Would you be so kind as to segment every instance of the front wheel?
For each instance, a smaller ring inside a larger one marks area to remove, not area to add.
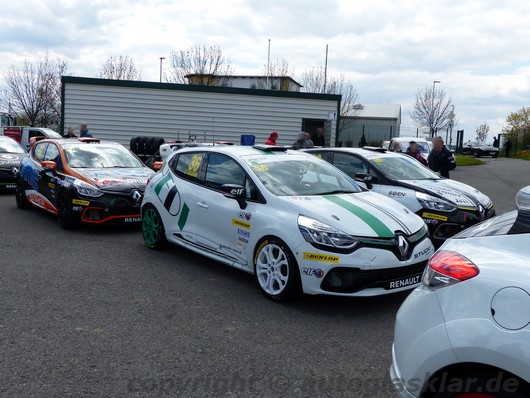
[[[480,157],[480,153],[477,151],[475,151],[474,156],[475,158],[479,158]]]
[[[20,209],[27,209],[31,206],[27,199],[24,188],[20,179],[21,178],[18,178],[16,184],[16,189],[15,196],[17,207]]]
[[[261,240],[257,246],[254,257],[254,274],[261,292],[268,298],[274,301],[284,301],[295,298],[301,291],[301,283],[299,269],[293,254],[286,244],[278,238],[268,237]]]
[[[154,206],[149,204],[144,207],[142,214],[142,231],[145,245],[151,249],[161,249],[167,245],[167,240],[165,234],[165,230],[160,216],[158,212]]]
[[[73,212],[71,203],[70,203],[66,194],[59,194],[57,201],[57,209],[58,221],[61,228],[68,230],[76,227],[78,223],[77,222],[76,217]]]

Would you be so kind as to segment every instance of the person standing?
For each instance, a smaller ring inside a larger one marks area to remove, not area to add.
[[[509,156],[512,146],[512,142],[510,138],[509,138],[505,141],[504,145],[505,153],[507,158],[509,158]]]
[[[367,145],[367,141],[364,133],[363,133],[359,142],[359,147],[362,148]]]
[[[494,136],[493,141],[493,147],[498,148],[499,148],[499,141],[496,136],[495,138]]]
[[[64,136],[64,138],[77,138],[77,137],[74,133],[74,128],[70,127],[68,127],[67,132]]]
[[[88,132],[88,127],[86,123],[82,122],[84,123],[80,123],[79,129],[80,131],[80,137],[83,138],[91,138],[93,137],[89,131]]]
[[[407,154],[414,158],[424,165],[428,167],[428,163],[426,159],[425,159],[420,151],[418,144],[414,141],[411,141],[407,150]]]
[[[429,155],[427,160],[429,168],[435,172],[439,172],[442,177],[449,178],[449,171],[454,169],[456,166],[456,162],[455,158],[449,149],[445,145],[443,139],[440,137],[433,137],[432,142],[433,148]]]
[[[274,146],[276,145],[276,142],[278,138],[278,134],[276,131],[272,131],[268,139],[266,140],[265,145],[269,145]]]
[[[323,147],[325,146],[325,132],[324,128],[320,127],[319,127],[315,129],[317,130],[316,131],[312,138],[312,139],[314,146]]]
[[[310,138],[310,134],[306,132],[302,132],[298,135],[298,139],[292,144],[292,148],[294,149],[309,148],[314,147],[313,142]]]

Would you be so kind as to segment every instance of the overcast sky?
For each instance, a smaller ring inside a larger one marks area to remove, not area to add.
[[[20,66],[25,59],[34,60],[47,51],[52,57],[59,56],[68,62],[70,74],[95,78],[107,58],[114,55],[129,55],[141,71],[143,80],[159,81],[159,56],[169,58],[171,51],[185,49],[194,45],[219,45],[239,74],[258,74],[266,63],[268,39],[271,38],[271,60],[286,58],[295,71],[295,78],[311,67],[324,65],[326,43],[329,47],[329,74],[344,74],[355,83],[361,103],[398,103],[402,105],[402,133],[416,132],[414,123],[409,117],[417,88],[431,87],[434,80],[442,81],[436,88],[443,88],[453,99],[460,129],[466,129],[466,138],[474,138],[476,126],[487,121],[491,128],[489,139],[502,128],[509,113],[530,104],[530,2],[511,0],[428,0],[353,0],[347,1],[283,0],[201,0],[132,0],[62,0],[6,0],[1,8],[0,38],[0,74],[12,65]]]

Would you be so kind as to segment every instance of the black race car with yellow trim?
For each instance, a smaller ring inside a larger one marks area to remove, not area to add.
[[[13,139],[6,136],[0,136],[0,191],[7,191],[9,190],[14,191],[16,187],[16,178],[20,165],[20,160],[27,156],[27,151]]]
[[[124,223],[137,223],[141,221],[140,206],[148,179],[154,172],[143,164],[132,152],[119,144],[91,138],[77,139],[47,139],[36,142],[30,151],[29,156],[21,161],[16,183],[16,203],[19,208],[24,209],[32,205],[58,216],[60,226],[66,229],[71,228],[81,223],[92,224],[99,224],[111,222]]]
[[[439,246],[447,239],[464,229],[477,223],[494,216],[495,212],[492,201],[484,194],[473,187],[457,181],[441,177],[410,156],[394,152],[388,152],[381,148],[372,150],[348,148],[314,148],[307,151],[331,163],[357,181],[359,185],[394,199],[421,217],[429,227],[430,236],[435,246]]]

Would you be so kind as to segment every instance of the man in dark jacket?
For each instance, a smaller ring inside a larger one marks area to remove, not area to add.
[[[455,158],[449,149],[444,145],[444,140],[440,137],[434,137],[432,141],[433,148],[428,157],[428,164],[430,169],[436,172],[439,172],[442,177],[449,178],[449,171],[454,169],[456,167],[456,163]]]
[[[504,145],[505,153],[507,158],[509,158],[510,153],[512,146],[512,142],[510,138],[509,138],[505,141]]]

